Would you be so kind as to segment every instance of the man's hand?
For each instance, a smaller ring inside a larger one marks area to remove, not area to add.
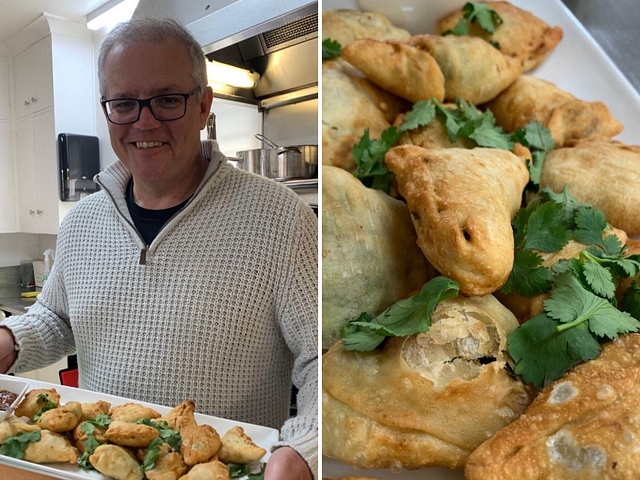
[[[5,327],[0,327],[0,372],[5,373],[13,364],[17,358],[17,353],[15,350],[15,341],[13,335],[10,330]]]
[[[269,458],[265,472],[264,480],[313,480],[312,474],[306,462],[296,451],[289,447],[282,447],[275,450]]]

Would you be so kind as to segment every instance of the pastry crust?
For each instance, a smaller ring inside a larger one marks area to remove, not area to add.
[[[471,149],[427,149],[406,145],[392,148],[385,157],[386,164],[396,176],[400,193],[407,201],[418,236],[418,244],[429,262],[442,274],[458,282],[463,293],[470,295],[484,295],[496,291],[507,281],[513,265],[514,243],[511,222],[521,203],[522,192],[530,177],[523,159],[505,150],[479,148]]]
[[[459,298],[440,301],[432,317],[432,325],[428,333],[387,339],[381,350],[367,353],[345,351],[341,342],[336,343],[323,357],[323,454],[362,468],[416,468],[439,465],[451,468],[461,468],[469,454],[488,437],[518,417],[530,401],[529,393],[523,384],[505,371],[508,334],[518,325],[515,317],[492,296]]]
[[[322,283],[322,347],[327,350],[341,337],[344,324],[365,312],[375,316],[397,301],[420,289],[433,274],[416,242],[417,237],[406,204],[387,195],[381,191],[367,188],[349,172],[333,167],[324,167],[322,171]]]
[[[589,102],[578,99],[571,94],[561,89],[551,82],[527,75],[523,75],[487,106],[495,115],[497,123],[508,132],[512,132],[532,121],[536,120],[545,125],[550,130],[557,147],[561,147],[572,140],[596,136],[612,137],[618,134],[623,130],[623,126],[611,114],[607,106],[601,102]]]
[[[465,471],[468,480],[501,480],[507,478],[522,480],[604,480],[640,478],[640,464],[637,460],[640,435],[640,423],[638,419],[638,399],[640,395],[640,334],[627,334],[605,345],[599,358],[579,365],[544,389],[521,417],[481,445],[469,458]]]
[[[608,222],[631,235],[640,235],[640,217],[639,213],[640,197],[640,146],[632,146],[607,139],[595,138],[570,143],[566,148],[557,149],[549,153],[544,161],[540,183],[541,188],[548,187],[559,193],[568,183],[570,192],[578,201],[591,204],[605,213]]]
[[[563,37],[563,30],[559,27],[551,27],[545,22],[530,12],[522,9],[506,1],[490,1],[485,3],[500,15],[503,21],[492,34],[479,27],[476,23],[472,23],[469,28],[469,35],[481,38],[499,44],[499,50],[504,54],[517,59],[521,62],[525,72],[532,70],[541,63],[552,50],[556,47]],[[462,15],[462,11],[458,10],[439,21],[436,27],[436,33],[440,34],[455,27]]]
[[[356,40],[367,38],[381,40],[409,38],[410,34],[408,31],[394,26],[388,18],[383,14],[376,12],[363,12],[355,10],[345,9],[328,9],[322,11],[322,34],[324,39],[328,38],[339,42],[343,47]]]

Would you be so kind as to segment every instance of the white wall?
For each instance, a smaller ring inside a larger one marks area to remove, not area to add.
[[[39,235],[23,233],[13,233],[9,234],[0,234],[0,267],[18,266],[22,260],[43,259],[42,253],[48,248],[55,249],[56,235]]]
[[[264,126],[265,135],[276,143],[283,146],[294,145],[318,145],[318,99],[313,99],[272,109],[265,113]]]
[[[261,142],[254,137],[254,135],[261,132],[261,116],[256,105],[247,104],[228,100],[215,98],[215,94],[212,106],[212,110],[216,116],[216,128],[217,138],[220,149],[226,156],[235,157],[237,151],[261,148]],[[206,138],[207,133],[205,128],[201,133],[201,138]]]

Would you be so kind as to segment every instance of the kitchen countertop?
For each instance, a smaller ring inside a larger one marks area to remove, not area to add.
[[[35,302],[36,298],[29,299],[25,300],[20,297],[8,297],[4,298],[0,298],[0,310],[11,313],[13,315],[21,315],[27,312],[28,307],[32,306]]]
[[[563,0],[563,2],[589,32],[633,86],[640,93],[640,54],[637,48],[637,22],[638,18],[637,11],[638,4],[637,0]]]

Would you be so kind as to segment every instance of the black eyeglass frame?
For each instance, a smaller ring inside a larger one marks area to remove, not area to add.
[[[147,107],[155,119],[162,122],[178,120],[186,115],[188,99],[201,89],[199,86],[187,93],[167,93],[158,95],[144,99],[128,98],[122,98],[102,99],[100,102],[106,117],[112,123],[118,125],[126,125],[136,123],[139,119],[143,108]],[[184,98],[184,112],[178,117],[170,119],[164,119],[158,118],[151,107],[151,103],[154,99],[168,96],[180,96]],[[112,120],[107,110],[107,103],[112,101],[135,101],[138,105],[138,114],[135,120],[124,122],[117,122]]]

